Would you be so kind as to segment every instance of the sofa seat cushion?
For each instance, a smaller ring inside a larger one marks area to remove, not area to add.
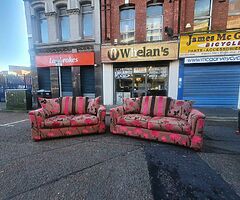
[[[153,130],[165,131],[178,133],[188,135],[192,134],[191,133],[191,125],[186,121],[179,118],[167,117],[153,117],[153,118],[149,120],[148,127],[148,129]]]
[[[80,115],[75,115],[71,120],[71,126],[82,126],[95,125],[99,123],[99,120],[97,116],[89,114],[84,114]]]
[[[125,114],[127,115],[123,115],[119,117],[118,116],[117,123],[118,125],[131,126],[145,128],[147,128],[148,124],[148,122],[151,118],[152,117],[141,115],[143,114]]]
[[[45,128],[53,128],[66,127],[70,126],[70,122],[72,117],[74,116],[71,115],[58,115],[45,119],[42,123],[42,127]]]

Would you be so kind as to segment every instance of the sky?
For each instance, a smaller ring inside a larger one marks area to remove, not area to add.
[[[0,0],[0,38],[0,71],[8,70],[8,65],[30,66],[30,58],[28,52],[28,47],[27,32],[25,14],[24,8],[24,4],[23,0]]]

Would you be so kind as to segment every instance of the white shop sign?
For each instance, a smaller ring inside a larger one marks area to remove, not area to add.
[[[203,57],[187,58],[184,59],[184,63],[186,64],[201,63],[209,63],[226,62],[240,62],[240,55],[236,55],[232,56],[219,56]]]

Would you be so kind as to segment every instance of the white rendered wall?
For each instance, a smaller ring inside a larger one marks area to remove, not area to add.
[[[103,101],[104,105],[113,105],[113,65],[111,64],[103,64]]]
[[[169,67],[169,81],[168,92],[168,96],[173,98],[176,99],[177,99],[178,93],[178,85],[179,69],[179,62],[178,60],[176,61],[171,61]]]

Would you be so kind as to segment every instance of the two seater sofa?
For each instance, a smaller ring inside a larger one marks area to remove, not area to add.
[[[63,97],[50,99],[38,98],[41,105],[41,109],[34,110],[29,112],[29,115],[31,126],[32,139],[36,141],[49,138],[78,135],[84,134],[99,133],[104,133],[106,128],[105,121],[106,112],[106,108],[102,105],[100,105],[100,97],[93,99],[89,99],[86,97],[71,97]]]
[[[119,106],[110,110],[110,130],[113,134],[117,134],[143,138],[151,140],[155,140],[167,143],[182,145],[197,150],[201,150],[203,142],[203,131],[205,119],[205,115],[199,111],[192,108],[192,101],[176,100],[161,96],[147,96],[135,99],[131,98],[125,98],[123,106]]]

